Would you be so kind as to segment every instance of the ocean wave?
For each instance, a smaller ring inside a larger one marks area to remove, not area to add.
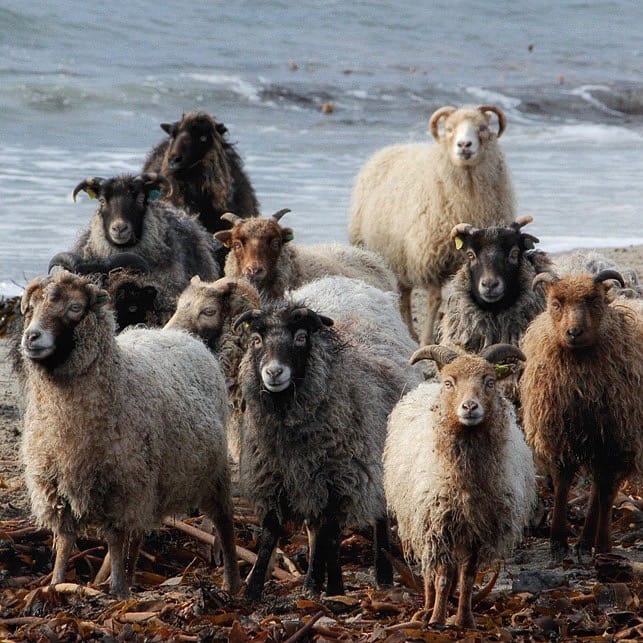
[[[232,91],[250,102],[260,102],[260,88],[255,86],[253,83],[245,79],[240,76],[215,72],[201,73],[191,72],[184,75],[192,80],[223,88]]]

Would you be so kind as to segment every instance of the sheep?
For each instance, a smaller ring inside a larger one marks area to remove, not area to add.
[[[443,383],[424,383],[404,397],[391,412],[383,457],[385,490],[389,510],[396,519],[405,557],[420,561],[425,585],[425,610],[433,609],[430,623],[444,624],[447,614],[447,602],[458,571],[460,584],[456,626],[475,627],[471,603],[474,580],[479,563],[503,556],[521,537],[535,503],[535,469],[531,453],[517,424],[512,404],[495,388],[495,382],[511,369],[495,363],[507,360],[523,360],[525,355],[516,347],[507,343],[486,347],[479,355],[461,354],[445,346],[426,345],[413,354],[411,362],[430,358],[437,363]]]
[[[234,541],[229,473],[224,429],[227,413],[224,377],[217,362],[201,342],[180,331],[153,329],[130,329],[115,337],[113,312],[105,306],[109,295],[87,278],[59,270],[53,275],[34,279],[27,285],[21,304],[25,325],[21,345],[26,379],[24,429],[21,453],[32,511],[40,524],[54,531],[56,553],[52,581],[60,584],[76,535],[92,525],[107,541],[111,567],[111,592],[126,596],[141,535],[158,524],[164,516],[198,505],[210,515],[222,540],[225,587],[234,593],[240,585]],[[128,547],[130,568],[126,577],[124,557]]]
[[[238,463],[240,446],[239,442],[240,426],[244,406],[237,378],[238,367],[245,351],[246,335],[242,330],[234,331],[232,327],[235,319],[245,312],[260,307],[259,294],[253,286],[244,280],[237,280],[225,277],[213,282],[204,282],[196,275],[179,297],[175,313],[165,325],[165,329],[183,329],[199,337],[217,357],[225,375],[230,409],[230,414],[227,427],[228,450],[233,462]]]
[[[224,271],[226,276],[248,279],[267,300],[283,297],[285,290],[296,288],[305,283],[326,275],[341,275],[362,280],[382,290],[396,292],[394,276],[381,258],[373,252],[336,243],[294,247],[290,243],[294,237],[292,229],[279,225],[279,219],[290,210],[284,208],[268,218],[256,217],[244,220],[232,213],[223,214],[223,218],[233,223],[232,229],[215,233],[215,238],[232,250],[227,257]]]
[[[157,174],[123,175],[107,179],[96,177],[87,179],[78,184],[73,192],[74,201],[80,190],[84,191],[92,198],[98,198],[99,204],[87,230],[83,232],[71,252],[78,254],[86,261],[112,257],[124,253],[136,253],[147,263],[150,271],[159,287],[159,308],[173,310],[178,296],[193,275],[198,274],[202,279],[212,280],[218,278],[220,273],[215,257],[215,246],[210,236],[198,222],[181,211],[151,199],[153,192],[166,188],[169,184],[166,178]]]
[[[509,223],[515,219],[515,198],[505,159],[497,140],[505,130],[506,118],[499,108],[489,105],[461,107],[441,107],[431,115],[429,128],[437,144],[429,145],[421,143],[389,146],[376,153],[358,173],[353,191],[348,232],[350,243],[380,252],[397,276],[402,316],[415,338],[411,308],[411,292],[414,287],[426,289],[428,295],[426,316],[421,333],[421,344],[430,344],[434,338],[434,328],[441,302],[441,287],[463,262],[449,237],[450,229],[463,220],[480,227]],[[490,126],[492,112],[498,116],[498,132],[493,132]],[[443,119],[444,125],[442,134],[438,127]]]
[[[392,361],[379,356],[368,347],[355,345],[348,334],[341,334],[332,328],[332,320],[293,301],[268,303],[262,310],[249,310],[234,321],[237,328],[245,326],[249,335],[248,347],[239,367],[239,381],[246,406],[243,417],[239,470],[242,489],[253,502],[262,527],[258,543],[257,562],[248,580],[246,596],[255,601],[261,596],[267,566],[284,524],[287,520],[306,521],[311,543],[310,560],[304,583],[307,593],[320,593],[326,580],[326,595],[344,592],[339,554],[339,537],[343,526],[375,524],[375,570],[378,583],[392,583],[392,568],[384,552],[388,549],[389,537],[382,483],[381,455],[384,444],[387,416],[405,389],[407,375]]]
[[[552,262],[544,253],[531,251],[539,239],[520,230],[534,219],[524,215],[508,226],[493,226],[480,229],[465,223],[458,224],[450,231],[456,247],[465,255],[465,263],[458,271],[445,289],[448,293],[443,317],[440,322],[438,337],[441,344],[475,353],[490,345],[497,343],[518,344],[531,320],[544,309],[544,298],[542,290],[533,291],[531,285],[536,273],[550,268]]]
[[[610,304],[608,280],[616,280],[623,286],[623,277],[614,270],[604,270],[595,275],[570,275],[560,278],[552,273],[541,273],[534,278],[534,285],[545,284],[547,303],[546,310],[533,320],[521,343],[527,359],[520,387],[525,435],[535,454],[548,468],[554,487],[554,502],[550,532],[551,554],[556,561],[562,559],[568,551],[566,517],[568,493],[576,472],[585,469],[593,480],[591,498],[583,528],[576,547],[578,553],[609,551],[611,544],[610,527],[612,504],[620,484],[630,474],[643,470],[643,399],[640,394],[643,377],[643,318],[624,299]]]
[[[150,153],[144,165],[143,172],[160,172],[170,180],[172,187],[171,195],[166,198],[176,206],[198,215],[200,221],[210,233],[229,227],[227,222],[219,217],[225,212],[232,211],[243,217],[250,217],[259,215],[259,207],[254,190],[244,170],[242,161],[234,147],[227,139],[227,128],[204,111],[183,113],[181,120],[171,123],[162,123],[161,127],[170,137],[158,144]]]

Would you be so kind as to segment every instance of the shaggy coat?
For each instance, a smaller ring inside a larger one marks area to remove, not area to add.
[[[417,287],[426,289],[429,295],[427,321],[421,335],[422,344],[432,343],[434,323],[441,298],[440,291],[443,284],[461,265],[462,259],[450,239],[450,230],[461,221],[467,221],[480,228],[515,220],[514,194],[503,154],[497,143],[498,136],[489,129],[488,106],[453,109],[446,120],[469,119],[480,129],[480,150],[475,160],[454,164],[450,150],[457,144],[447,136],[438,134],[437,123],[445,114],[442,109],[433,114],[431,121],[437,144],[409,144],[386,147],[375,154],[359,172],[354,186],[349,227],[349,239],[352,244],[362,245],[381,254],[395,273],[402,296],[401,305],[404,320],[413,333],[410,305],[411,288]]]
[[[546,464],[553,476],[556,493],[551,534],[552,554],[560,557],[567,550],[566,505],[569,486],[577,470],[582,467],[593,477],[594,485],[588,514],[578,545],[580,550],[608,551],[610,546],[609,527],[612,501],[621,482],[634,471],[643,471],[643,398],[639,395],[643,381],[643,324],[641,315],[624,299],[608,305],[608,284],[601,280],[601,273],[594,278],[589,275],[571,275],[547,285],[548,308],[531,323],[521,344],[528,360],[520,383],[525,435],[536,456]]]
[[[210,233],[228,228],[229,224],[219,218],[224,213],[230,211],[244,218],[259,215],[259,207],[254,190],[243,168],[243,163],[234,146],[227,140],[227,128],[205,112],[197,111],[184,114],[179,122],[160,125],[169,135],[168,139],[160,143],[153,149],[144,165],[144,172],[159,172],[171,180],[172,192],[167,198],[172,204],[198,216],[200,221]],[[201,138],[206,138],[202,151],[195,152],[198,156],[189,164],[176,163],[173,159],[177,138],[182,135],[187,137],[187,145],[196,146]]]
[[[198,506],[212,517],[223,539],[227,585],[234,591],[239,584],[234,551],[229,471],[226,456],[225,424],[227,417],[225,382],[219,365],[202,343],[180,331],[130,329],[115,337],[113,312],[104,306],[107,294],[83,278],[60,272],[53,277],[35,280],[26,290],[22,307],[26,311],[23,344],[25,378],[25,409],[22,457],[33,512],[39,523],[52,531],[65,542],[93,526],[108,540],[112,557],[112,590],[125,594],[122,571],[115,568],[114,544],[119,537],[140,534],[158,525],[163,517]],[[44,360],[31,358],[40,332],[56,336],[56,353]],[[67,300],[86,307],[79,318],[75,312],[74,324],[54,310]],[[62,581],[66,559],[58,550],[54,582]]]

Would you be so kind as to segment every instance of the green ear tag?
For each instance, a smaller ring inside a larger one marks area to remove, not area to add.
[[[294,239],[294,235],[292,231],[288,232],[285,232],[282,237],[283,241],[286,242],[292,241]]]
[[[458,250],[462,249],[463,245],[463,241],[461,237],[460,236],[456,236],[454,239],[455,248]]]
[[[508,364],[495,364],[496,379],[502,379],[506,377],[512,373],[513,369],[512,365]]]
[[[153,201],[159,199],[161,195],[161,191],[157,189],[153,189],[155,190],[150,190],[148,197],[148,200]]]
[[[86,188],[85,190],[90,199],[95,199],[97,198],[97,194],[94,190],[90,188]]]
[[[102,304],[106,302],[109,298],[109,295],[106,293],[102,293],[104,294],[99,294],[97,295],[95,300],[95,304]]]

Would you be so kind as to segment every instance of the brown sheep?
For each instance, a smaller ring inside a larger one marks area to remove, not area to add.
[[[550,536],[552,555],[559,560],[567,552],[567,531],[566,518],[568,493],[576,472],[583,467],[593,479],[591,498],[586,518],[577,546],[579,552],[610,550],[610,525],[612,504],[620,484],[627,476],[643,468],[643,398],[640,394],[643,377],[643,324],[641,318],[624,302],[610,303],[607,281],[616,280],[623,284],[622,276],[614,270],[605,270],[596,275],[572,275],[562,278],[550,273],[541,273],[534,278],[534,284],[543,283],[546,289],[547,307],[530,325],[524,337],[522,347],[527,358],[521,384],[524,429],[529,443],[536,455],[549,469],[554,483],[554,504]]]

